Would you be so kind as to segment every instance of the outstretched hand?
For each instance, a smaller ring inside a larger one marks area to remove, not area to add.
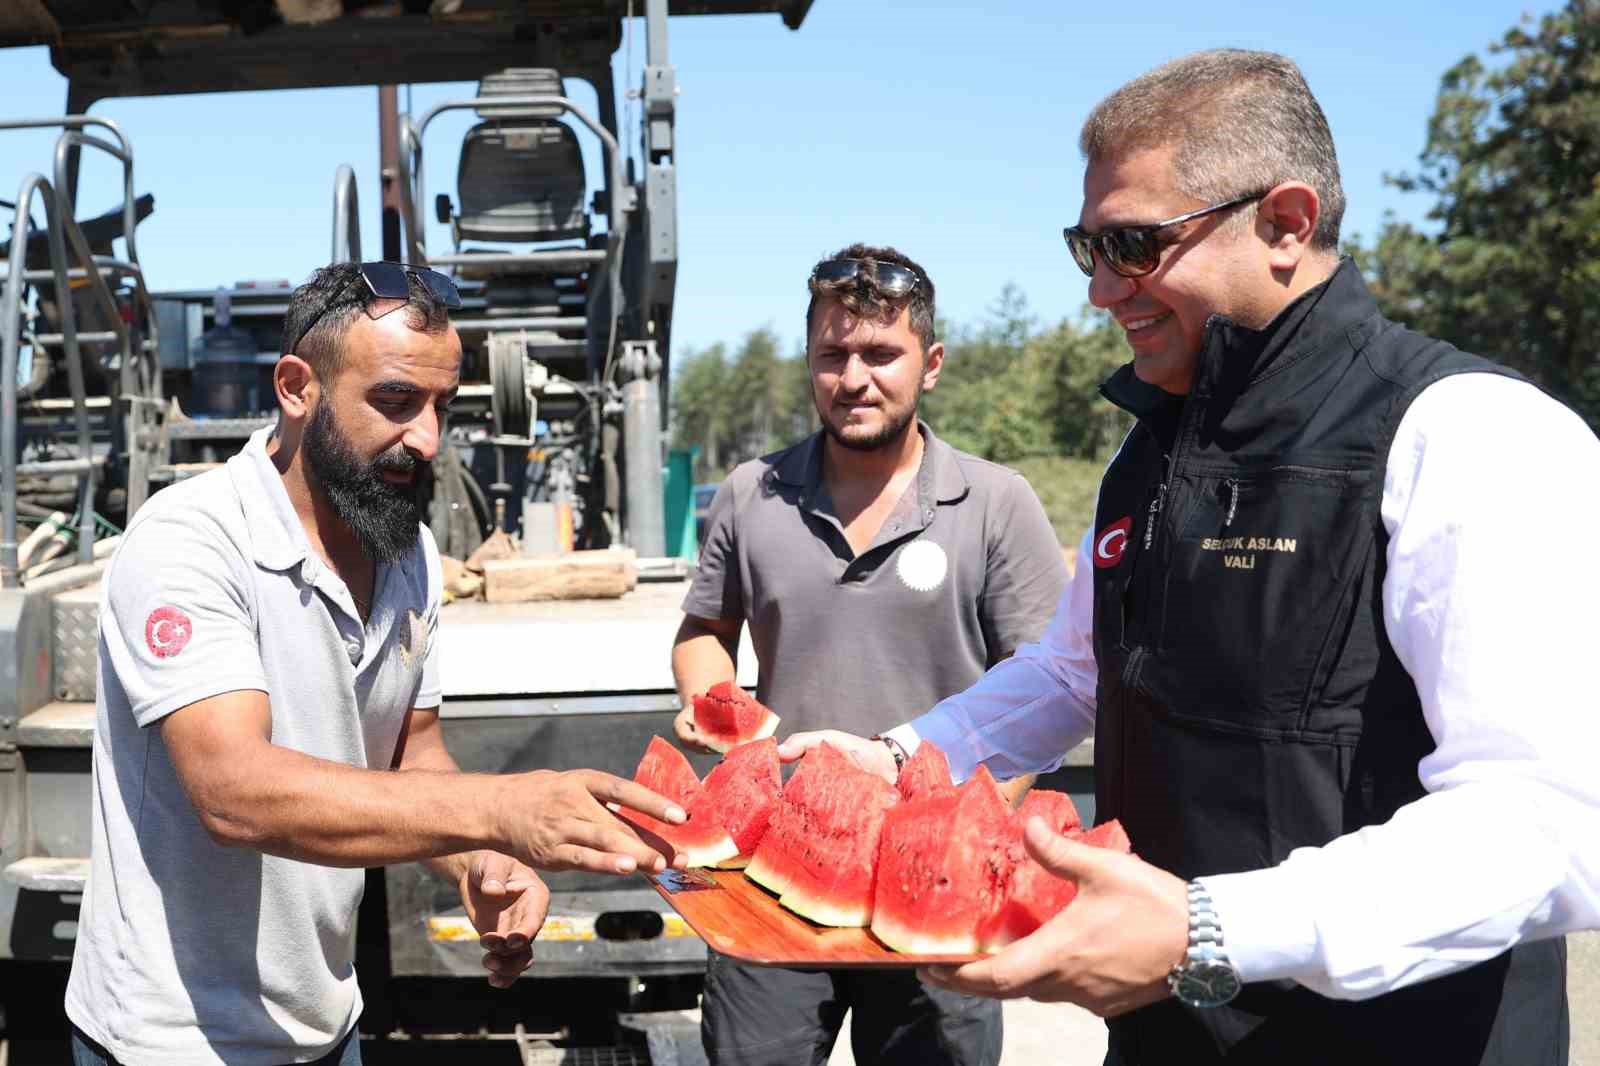
[[[507,988],[533,961],[533,943],[547,915],[550,895],[547,887],[532,869],[508,855],[490,851],[479,851],[471,854],[461,877],[459,887],[466,914],[479,934],[481,947],[486,951],[482,960],[492,987]]]
[[[509,794],[501,812],[504,839],[509,841],[516,856],[531,867],[544,870],[576,870],[624,875],[638,871],[656,873],[684,861],[663,841],[654,837],[647,843],[609,808],[637,811],[669,824],[683,824],[687,816],[681,807],[637,783],[596,770],[576,770],[563,772],[537,771],[508,778]]]
[[[889,748],[884,743],[836,730],[823,730],[796,733],[784,740],[777,748],[780,761],[790,763],[801,759],[805,754],[825,742],[837,748],[863,769],[893,784],[897,779],[898,769]]]
[[[1182,880],[1131,855],[1082,844],[1053,833],[1042,819],[1032,818],[1025,830],[1028,852],[1052,874],[1077,881],[1079,890],[1072,903],[1034,932],[989,958],[957,967],[932,967],[919,971],[925,980],[955,991],[992,998],[1030,998],[1043,1001],[1075,1003],[1103,1017],[1114,1016],[1167,997],[1167,974],[1185,955],[1188,937],[1187,890]]]

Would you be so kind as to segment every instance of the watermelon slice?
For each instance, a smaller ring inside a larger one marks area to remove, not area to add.
[[[1027,792],[1013,820],[1018,847],[1022,847],[1022,834],[1029,818],[1036,816],[1042,818],[1054,832],[1063,834],[1081,827],[1081,819],[1070,797],[1065,793],[1051,790],[1038,789]]]
[[[780,717],[730,681],[723,681],[712,685],[707,692],[693,697],[693,718],[695,727],[707,746],[720,753],[727,753],[736,745],[773,736]]]
[[[898,951],[937,954],[970,954],[979,951],[979,931],[1003,899],[1005,875],[1009,872],[1003,844],[1012,814],[986,768],[980,767],[974,776],[957,789],[939,789],[922,799],[908,802],[888,814],[882,834],[871,930],[883,943]]]
[[[1071,902],[1077,891],[1077,883],[1054,875],[1026,853],[1021,838],[1029,817],[1043,816],[1053,830],[1088,845],[1131,853],[1131,845],[1119,822],[1114,820],[1085,832],[1073,826],[1062,826],[1061,818],[1070,810],[1073,823],[1077,822],[1076,810],[1062,793],[1039,792],[1027,797],[1061,795],[1066,804],[1047,800],[1030,809],[1026,800],[1013,819],[1007,853],[1011,865],[1003,899],[993,916],[980,932],[980,945],[986,951],[996,950],[1032,933]],[[1053,805],[1056,813],[1052,815],[1043,809]]]
[[[746,866],[767,831],[771,819],[779,806],[782,790],[781,774],[776,741],[770,738],[737,746],[707,775],[702,785],[701,801],[711,817],[727,831],[737,847],[737,855],[715,864],[721,868],[740,868]]]
[[[953,787],[953,782],[945,753],[930,741],[921,741],[916,750],[900,769],[897,781],[897,788],[904,799],[909,801],[920,799],[936,791]]]
[[[672,825],[640,812],[623,809],[620,816],[640,829],[664,840],[685,856],[687,867],[709,866],[730,859],[738,854],[738,845],[716,817],[715,798],[707,799],[697,775],[682,752],[658,736],[653,736],[636,770],[633,780],[684,808],[689,819],[681,825]]]
[[[863,770],[832,745],[822,744],[806,756],[784,791],[782,803],[745,873],[751,880],[779,894],[779,903],[819,924],[840,927],[866,927],[870,922],[879,837],[886,814],[900,799],[894,786]]]

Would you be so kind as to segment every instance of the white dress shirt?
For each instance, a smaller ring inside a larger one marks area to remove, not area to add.
[[[1246,981],[1288,978],[1332,998],[1362,999],[1490,959],[1517,943],[1600,926],[1600,685],[1600,441],[1575,414],[1530,385],[1490,373],[1446,377],[1420,393],[1401,420],[1387,460],[1381,515],[1389,536],[1382,599],[1387,636],[1418,689],[1423,715],[1438,747],[1417,765],[1427,795],[1399,810],[1391,820],[1294,853],[1274,868],[1205,878],[1233,961]],[[998,778],[1051,769],[1093,730],[1096,669],[1091,636],[1093,571],[1087,534],[1079,546],[1076,571],[1044,636],[989,671],[976,685],[890,733],[911,750],[921,737],[940,744],[959,778],[985,763]]]

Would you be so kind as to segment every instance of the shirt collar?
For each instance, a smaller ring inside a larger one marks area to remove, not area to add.
[[[919,468],[917,483],[920,499],[939,503],[957,502],[968,493],[969,485],[953,448],[938,438],[926,423],[919,419],[916,425],[924,440],[924,452]],[[818,431],[799,445],[789,450],[775,468],[773,476],[780,482],[801,489],[803,500],[816,500],[822,481],[822,461],[825,431]]]
[[[303,527],[290,499],[282,477],[267,452],[267,445],[275,431],[275,426],[267,426],[253,433],[243,449],[228,460],[227,468],[237,491],[246,520],[256,562],[267,569],[283,571],[313,557]]]

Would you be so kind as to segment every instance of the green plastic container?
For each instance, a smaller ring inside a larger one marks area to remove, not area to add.
[[[670,449],[663,477],[666,555],[694,562],[698,553],[694,501],[693,470],[699,447],[694,446],[687,449]]]

